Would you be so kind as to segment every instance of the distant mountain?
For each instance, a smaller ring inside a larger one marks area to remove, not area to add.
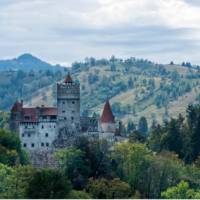
[[[0,71],[11,70],[19,70],[28,71],[32,70],[36,71],[43,70],[52,70],[50,71],[64,70],[63,66],[57,65],[52,65],[44,61],[43,61],[36,57],[30,54],[23,54],[16,58],[7,60],[0,60]]]

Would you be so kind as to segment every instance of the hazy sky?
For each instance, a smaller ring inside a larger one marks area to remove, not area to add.
[[[119,57],[127,57],[132,56],[142,58],[147,58],[156,62],[167,63],[172,60],[177,62],[190,61],[195,64],[200,64],[200,0],[0,0],[0,59],[15,57],[23,53],[31,53],[47,61],[55,63],[69,63],[78,60],[83,60],[86,56],[101,57],[109,57],[112,55]]]

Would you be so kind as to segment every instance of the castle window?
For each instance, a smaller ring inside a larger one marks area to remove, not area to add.
[[[31,137],[31,135],[32,134],[28,133],[28,137]]]
[[[66,120],[66,117],[64,117],[64,120]]]
[[[44,127],[42,124],[41,128],[43,129]]]
[[[32,149],[34,147],[34,143],[32,143],[31,145]]]
[[[74,120],[74,117],[71,117],[71,120]]]
[[[75,104],[75,101],[72,101],[72,104]]]
[[[23,132],[22,137],[24,137],[24,133]]]
[[[63,110],[62,113],[65,113],[65,110]]]
[[[43,141],[41,144],[42,148],[44,145]]]
[[[46,143],[47,148],[49,145],[49,143]]]
[[[48,133],[47,134],[46,132],[45,137],[48,137]]]
[[[24,142],[23,147],[27,147],[27,144],[25,143]]]
[[[27,129],[27,126],[25,126],[25,129]]]
[[[64,104],[65,104],[64,100],[63,103]]]
[[[74,109],[72,112],[73,113],[75,113]]]

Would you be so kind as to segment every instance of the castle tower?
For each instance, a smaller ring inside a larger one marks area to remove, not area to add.
[[[116,132],[116,128],[114,116],[112,112],[111,107],[109,101],[105,101],[107,102],[105,103],[101,118],[100,117],[101,128],[102,132],[107,133],[114,133]]]
[[[23,102],[24,101],[19,102],[17,100],[11,109],[10,122],[9,120],[10,131],[14,132],[19,133],[19,124],[21,120],[22,116]]]
[[[58,108],[57,118],[58,132],[60,132],[60,130],[65,130],[66,134],[72,135],[81,133],[80,132],[80,87],[79,83],[75,83],[72,79],[69,73],[68,74],[63,83],[58,83],[57,86],[57,110]]]

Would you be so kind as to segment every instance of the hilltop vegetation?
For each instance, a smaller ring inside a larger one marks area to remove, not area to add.
[[[154,121],[162,122],[170,119],[170,117],[177,117],[179,113],[185,114],[185,107],[191,103],[198,103],[200,100],[200,70],[199,66],[193,66],[189,63],[183,63],[179,65],[172,62],[167,65],[156,64],[147,60],[132,58],[124,59],[126,60],[115,58],[114,56],[109,59],[101,59],[97,60],[93,58],[88,58],[83,62],[76,62],[72,64],[71,72],[74,79],[81,83],[81,109],[82,113],[87,114],[100,113],[104,103],[109,97],[115,116],[126,123],[133,120],[136,125],[142,116],[145,116],[150,124]],[[27,72],[21,70],[17,71],[12,71],[0,72],[0,109],[5,110],[9,110],[11,106],[17,98],[24,98],[26,106],[51,105],[55,105],[56,101],[56,82],[63,79],[66,74],[63,70],[54,71],[41,69],[40,71],[34,70]],[[32,59],[28,59],[30,63]]]
[[[191,103],[198,103],[200,99],[200,80],[199,82],[200,73],[199,66],[193,66],[189,63],[184,63],[181,65],[177,65],[173,63],[166,65],[155,64],[147,60],[131,58],[124,60],[113,57],[109,60],[105,59],[97,60],[93,58],[86,59],[85,62],[77,63],[78,62],[73,63],[71,71],[73,75],[73,77],[81,83],[81,93],[82,113],[91,114],[94,112],[100,113],[104,102],[108,99],[110,99],[115,116],[124,122],[133,121],[137,124],[141,116],[145,116],[149,122],[155,121],[162,122],[167,120],[173,116],[177,117],[179,113],[185,114],[185,107]],[[31,103],[27,101],[27,105],[34,105],[41,104],[41,98],[33,95]],[[48,95],[52,93],[52,87],[44,89],[48,97],[48,103],[52,104],[53,95]]]

